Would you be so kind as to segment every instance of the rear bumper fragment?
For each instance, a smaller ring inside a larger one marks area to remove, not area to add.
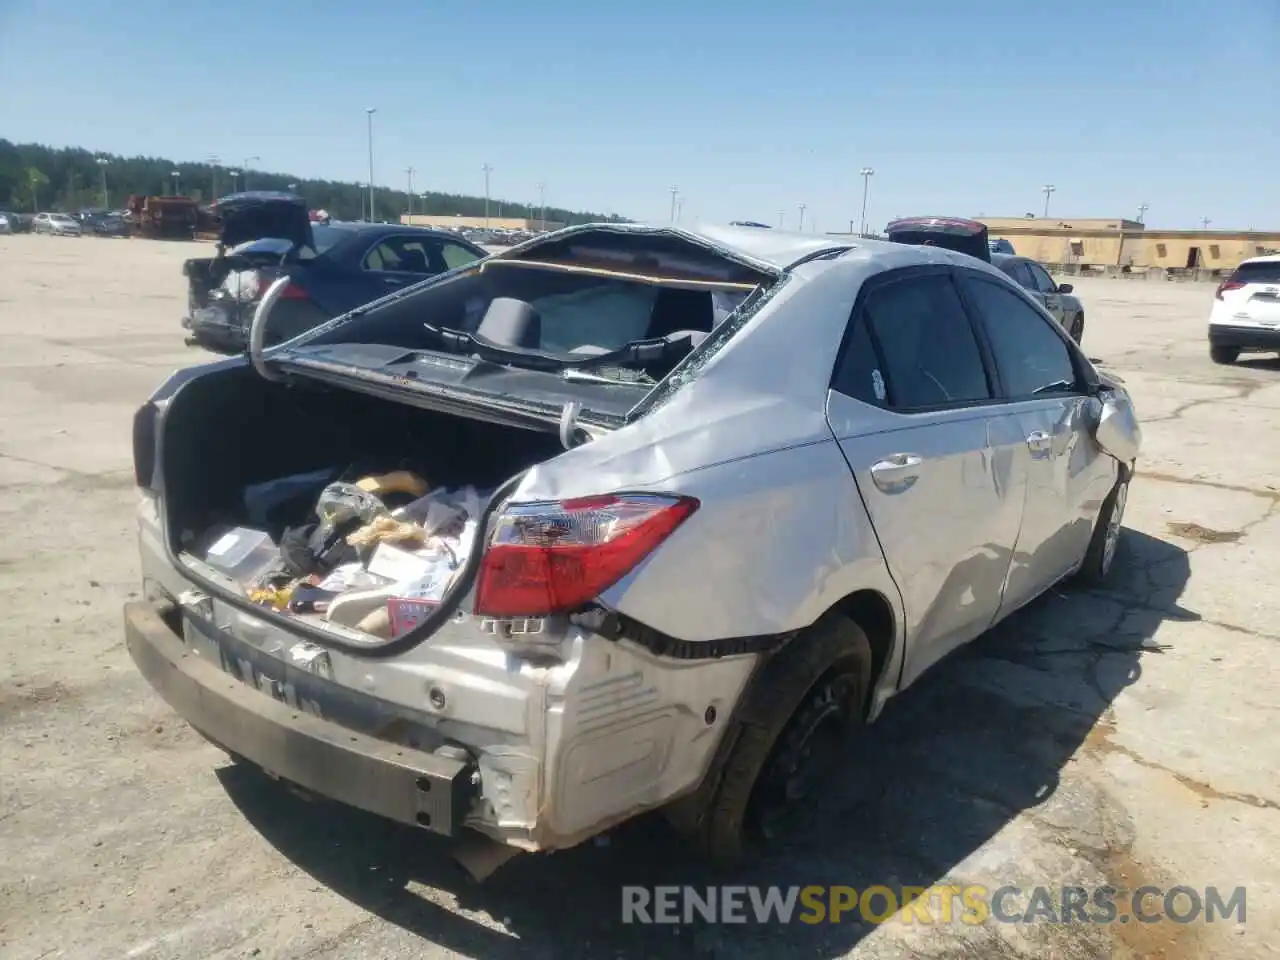
[[[457,758],[429,753],[372,738],[266,696],[191,651],[150,602],[136,601],[125,604],[125,634],[129,653],[148,683],[196,730],[228,751],[259,766],[271,774],[321,796],[400,822],[451,837],[460,833],[474,790],[472,765]]]

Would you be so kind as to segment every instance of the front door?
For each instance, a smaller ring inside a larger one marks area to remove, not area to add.
[[[1084,389],[1074,357],[1062,330],[1050,323],[1009,286],[981,273],[966,270],[961,273],[962,290],[982,324],[1000,381],[1001,389],[1018,421],[1022,435],[1018,456],[1023,460],[1028,480],[1026,503],[1004,600],[1004,613],[1026,603],[1071,571],[1085,554],[1098,510],[1110,487],[1110,473],[1097,462],[1102,455],[1091,436],[1087,412],[1092,401]]]
[[[907,640],[903,684],[909,683],[946,653],[984,631],[996,617],[1019,529],[1026,484],[1024,461],[1016,453],[1023,436],[1018,418],[998,403],[973,329],[947,269],[918,268],[891,272],[870,282],[859,299],[828,402],[828,420],[850,467],[903,602]]]

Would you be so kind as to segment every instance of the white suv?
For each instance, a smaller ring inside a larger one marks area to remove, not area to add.
[[[1214,362],[1224,364],[1234,363],[1242,351],[1280,351],[1280,254],[1247,259],[1215,290],[1215,300],[1209,321],[1210,356]]]

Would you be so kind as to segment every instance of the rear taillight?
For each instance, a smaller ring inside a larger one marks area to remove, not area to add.
[[[287,300],[300,300],[307,299],[307,294],[301,287],[291,282],[282,290],[278,299]],[[263,287],[263,294],[269,286],[269,284]]]
[[[155,463],[156,441],[156,419],[157,409],[153,403],[147,402],[142,405],[134,415],[132,432],[133,454],[135,473],[135,481],[138,487],[148,490],[152,487]]]
[[[1237,280],[1229,279],[1222,282],[1217,288],[1215,292],[1215,298],[1219,300],[1223,299],[1222,293],[1243,288],[1246,284]]]
[[[507,507],[499,517],[493,536],[482,559],[478,578],[475,611],[478,615],[500,618],[538,617],[578,609],[628,574],[698,508],[699,502],[692,498],[645,494],[615,494],[559,501],[520,504]]]

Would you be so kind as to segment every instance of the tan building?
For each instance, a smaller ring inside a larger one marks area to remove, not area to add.
[[[1280,251],[1280,231],[1152,230],[1137,221],[1122,219],[992,218],[978,217],[987,226],[991,239],[1008,239],[1018,254],[1055,266],[1083,268],[1112,268],[1193,270],[1211,272],[1231,270],[1243,259]]]
[[[501,217],[478,217],[438,215],[400,215],[401,224],[442,228],[487,229],[532,232],[547,230],[556,230],[566,225],[563,223],[536,219]]]

